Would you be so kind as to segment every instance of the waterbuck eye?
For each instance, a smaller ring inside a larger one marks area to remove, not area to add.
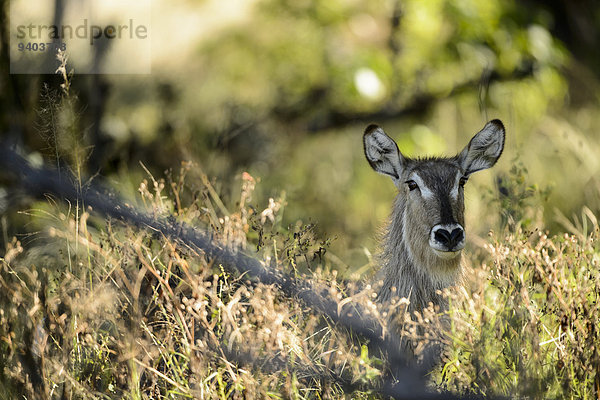
[[[419,188],[416,182],[412,180],[409,180],[405,182],[408,186],[409,190],[412,191]]]
[[[459,185],[460,187],[464,187],[464,186],[468,180],[468,178],[466,177],[461,177],[459,181]]]

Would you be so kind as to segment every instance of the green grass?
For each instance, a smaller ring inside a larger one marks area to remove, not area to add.
[[[469,290],[453,297],[452,317],[454,323],[448,346],[448,360],[439,379],[442,385],[460,392],[470,390],[531,398],[597,398],[600,381],[600,360],[597,347],[600,340],[597,328],[600,316],[598,270],[600,252],[597,243],[599,230],[597,224],[588,236],[564,235],[549,237],[540,232],[517,232],[501,239],[493,237],[487,247],[489,255],[485,264],[469,273]]]
[[[275,287],[252,283],[248,277],[230,275],[215,262],[169,240],[56,202],[42,201],[26,214],[36,231],[25,247],[15,239],[8,245],[0,266],[0,384],[10,398],[129,398],[133,399],[226,398],[348,398],[337,384],[318,378],[332,372],[357,385],[378,386],[384,363],[368,353],[367,347],[293,299],[285,298]],[[484,252],[468,263],[463,285],[447,291],[451,304],[443,361],[430,377],[432,387],[460,393],[500,394],[518,398],[597,398],[600,381],[598,279],[599,255],[597,222],[590,213],[583,214],[578,233],[548,237],[541,231],[527,232],[517,224],[489,237]],[[374,307],[371,289],[358,290],[353,282],[339,279],[335,259],[327,254],[327,241],[317,236],[309,225],[281,226],[282,199],[253,201],[256,180],[244,173],[238,200],[229,202],[221,200],[207,178],[199,187],[189,187],[183,178],[191,167],[186,165],[173,185],[153,178],[140,184],[140,203],[159,215],[173,214],[182,221],[207,229],[223,244],[239,246],[260,259],[276,260],[282,268],[328,285],[335,297],[344,293],[368,307]],[[430,309],[415,321],[405,324],[406,333],[415,336],[415,325],[424,325],[422,341],[427,342],[436,317]],[[357,391],[351,397],[376,398],[374,393]]]

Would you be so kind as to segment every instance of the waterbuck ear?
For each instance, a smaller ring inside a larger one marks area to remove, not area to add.
[[[391,176],[395,184],[400,177],[404,162],[404,158],[400,152],[395,141],[388,136],[379,126],[372,124],[367,127],[363,136],[364,150],[366,158],[373,169],[379,173]]]
[[[487,123],[482,130],[475,135],[458,157],[459,162],[464,172],[465,176],[467,176],[474,172],[492,167],[497,162],[503,151],[505,140],[505,130],[504,126],[500,120],[496,119]]]

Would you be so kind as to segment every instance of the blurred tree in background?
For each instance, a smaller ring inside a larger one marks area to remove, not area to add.
[[[507,146],[496,178],[490,172],[470,182],[467,191],[468,224],[475,236],[522,216],[510,215],[511,207],[531,214],[523,220],[532,226],[554,227],[584,205],[600,213],[600,181],[599,89],[600,3],[590,0],[567,1],[385,0],[369,1],[337,0],[153,1],[153,73],[148,76],[78,75],[76,68],[68,97],[60,86],[61,76],[10,75],[8,63],[8,2],[4,0],[1,8],[0,79],[0,131],[54,164],[107,178],[120,191],[132,194],[144,175],[140,162],[159,177],[167,168],[179,168],[180,161],[193,160],[209,177],[216,177],[224,194],[238,186],[228,184],[244,170],[262,179],[258,194],[261,201],[284,194],[288,204],[283,218],[290,223],[298,220],[318,222],[322,236],[337,237],[332,250],[356,268],[366,259],[361,246],[374,249],[375,231],[386,218],[394,192],[393,184],[373,173],[362,156],[361,134],[367,123],[378,122],[398,141],[402,151],[409,155],[456,153],[487,120],[500,117],[508,128]],[[22,233],[22,227],[13,219],[5,221],[6,236]],[[545,199],[526,211],[528,197],[541,196]],[[506,214],[487,209],[498,201]],[[56,0],[58,19],[63,1]]]

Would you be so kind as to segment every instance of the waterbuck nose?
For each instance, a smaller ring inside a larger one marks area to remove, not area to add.
[[[461,250],[463,246],[461,245],[464,241],[464,231],[462,227],[456,223],[452,225],[437,225],[432,231],[432,239],[438,246],[434,247],[441,247],[448,251],[453,251],[456,247],[460,247]]]

